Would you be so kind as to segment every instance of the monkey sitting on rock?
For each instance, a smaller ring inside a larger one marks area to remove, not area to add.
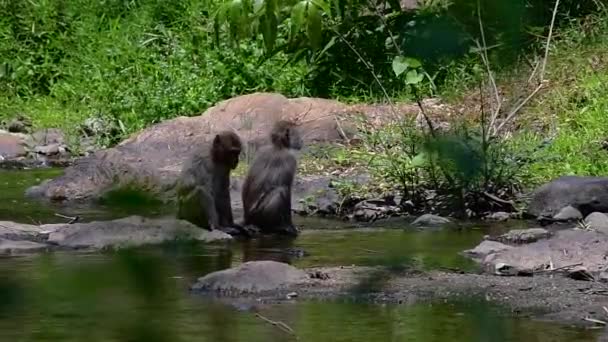
[[[297,166],[297,160],[293,150],[298,150],[302,148],[303,142],[295,123],[283,119],[274,124],[270,134],[270,144],[259,149],[250,167],[242,188],[242,199],[244,210],[244,223],[248,226],[253,225],[265,233],[276,233],[297,236],[299,232],[292,222],[291,209],[291,193]]]
[[[231,206],[230,191],[230,172],[237,167],[242,147],[241,140],[235,132],[223,131],[216,135],[211,143],[204,144],[201,149],[194,152],[183,168],[177,184],[177,195],[178,209],[177,218],[188,221],[202,228],[210,230],[218,229],[231,234],[249,233],[240,226],[234,223]]]

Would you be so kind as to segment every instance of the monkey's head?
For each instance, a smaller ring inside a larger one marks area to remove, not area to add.
[[[279,148],[288,148],[297,150],[301,149],[303,145],[303,141],[300,134],[296,124],[292,122],[285,120],[278,120],[274,125],[270,135],[272,144]]]
[[[236,133],[229,131],[223,131],[216,135],[213,141],[212,150],[212,155],[214,162],[224,165],[232,169],[236,168],[239,160],[239,156],[242,148],[242,144],[240,138]]]

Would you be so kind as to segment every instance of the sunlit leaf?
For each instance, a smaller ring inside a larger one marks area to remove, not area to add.
[[[408,69],[408,65],[405,57],[401,56],[397,56],[393,59],[392,66],[393,70],[396,76],[399,76]]]
[[[421,82],[424,78],[424,74],[420,73],[419,73],[415,70],[411,70],[407,72],[406,77],[406,83],[409,84],[417,84]]]
[[[405,57],[405,60],[409,67],[410,68],[418,68],[422,66],[421,62],[417,59],[409,57]]]

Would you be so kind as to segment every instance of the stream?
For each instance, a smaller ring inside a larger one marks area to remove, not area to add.
[[[437,269],[475,271],[475,263],[458,254],[462,250],[473,247],[490,231],[507,229],[506,225],[471,223],[460,229],[446,229],[438,231],[418,231],[406,228],[403,223],[393,222],[383,227],[366,228],[335,221],[315,218],[297,218],[296,223],[305,229],[295,242],[278,239],[262,239],[209,246],[195,243],[181,243],[112,252],[55,252],[16,257],[0,257],[0,341],[292,341],[296,337],[302,341],[595,341],[598,332],[548,322],[510,318],[507,310],[479,298],[459,298],[452,301],[410,305],[380,305],[351,300],[319,301],[297,300],[274,304],[228,303],[189,293],[188,288],[198,277],[251,260],[273,260],[291,263],[298,267],[352,265],[414,265],[421,269]],[[115,205],[64,208],[25,200],[23,193],[27,187],[59,174],[61,170],[0,171],[0,219],[29,223],[66,222],[54,214],[79,215],[86,221],[117,218],[129,215],[159,216],[170,214],[170,208]],[[254,312],[270,320],[283,322],[293,329],[293,334],[282,330],[257,316]],[[309,255],[299,258],[285,251],[293,248],[305,250]]]

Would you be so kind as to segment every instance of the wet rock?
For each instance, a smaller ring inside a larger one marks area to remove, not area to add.
[[[532,194],[531,199],[527,212],[532,215],[537,216],[553,217],[564,207],[571,206],[577,209],[585,216],[595,211],[602,212],[608,212],[608,177],[591,177],[565,176],[556,179],[536,189]]]
[[[479,245],[472,249],[466,250],[462,253],[469,257],[474,259],[483,260],[487,256],[494,253],[509,249],[514,247],[496,241],[484,240]]]
[[[194,291],[198,291],[213,292],[225,294],[238,294],[257,293],[280,290],[288,286],[304,282],[308,279],[308,275],[303,271],[287,264],[273,261],[251,261],[234,268],[211,273],[199,279],[191,288]]]
[[[585,223],[589,228],[608,235],[608,215],[599,212],[595,212],[588,215],[585,219]]]
[[[0,133],[0,160],[10,159],[25,156],[27,151],[23,145],[22,141],[19,137],[9,133]]]
[[[498,264],[504,264],[518,270],[545,270],[551,267],[556,268],[566,267],[570,265],[580,265],[593,273],[604,270],[606,250],[604,246],[608,246],[608,235],[596,232],[577,229],[568,229],[555,232],[550,238],[539,240],[535,242],[518,246],[488,255],[481,263],[487,271],[494,272]]]
[[[500,222],[509,220],[511,217],[511,215],[509,213],[500,211],[499,212],[495,212],[490,214],[485,217],[485,219],[491,221],[495,221]]]
[[[545,239],[551,237],[551,233],[545,229],[541,228],[532,228],[530,229],[520,229],[512,230],[506,233],[496,237],[489,237],[488,239],[508,244],[524,244],[531,243],[537,241],[541,239]]]
[[[577,209],[569,205],[559,210],[557,214],[553,216],[553,220],[556,221],[561,222],[565,222],[576,221],[582,219],[583,217],[582,213]]]
[[[45,225],[41,226],[42,229],[50,231],[48,238],[48,243],[64,247],[77,248],[90,248],[94,249],[130,247],[154,244],[158,244],[175,240],[196,240],[204,242],[213,242],[231,240],[231,236],[218,230],[210,231],[199,228],[186,221],[171,219],[149,219],[137,216],[131,216],[126,218],[109,221],[98,221],[87,223],[61,224]]]
[[[0,255],[14,255],[32,253],[44,251],[48,250],[49,246],[45,244],[31,241],[17,241],[4,239],[0,238]]]
[[[431,214],[424,214],[416,219],[412,224],[413,226],[422,227],[436,227],[445,225],[451,223],[451,220],[448,219],[443,217]]]

